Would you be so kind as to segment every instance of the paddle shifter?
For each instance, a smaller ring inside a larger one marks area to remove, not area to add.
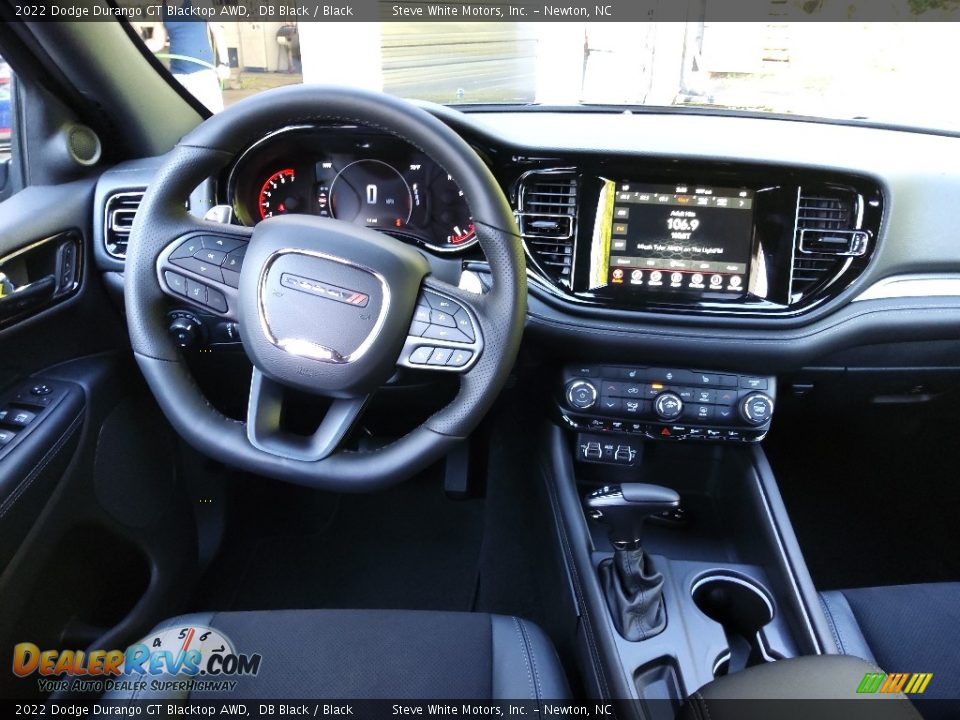
[[[588,495],[585,504],[589,517],[607,525],[611,543],[615,549],[614,557],[600,562],[598,572],[611,614],[619,632],[626,640],[639,641],[658,635],[666,626],[666,616],[662,594],[663,576],[654,571],[641,546],[642,526],[647,517],[678,508],[681,499],[675,491],[661,486],[636,483],[626,483],[621,485],[606,486]]]

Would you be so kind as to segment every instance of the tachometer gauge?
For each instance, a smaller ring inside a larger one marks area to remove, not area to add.
[[[329,198],[331,213],[336,219],[373,228],[404,228],[410,221],[413,205],[413,197],[409,186],[401,174],[391,164],[375,159],[362,159],[350,163],[337,174],[330,186]]]
[[[475,227],[469,207],[462,191],[449,174],[442,174],[431,185],[431,199],[430,214],[436,237],[445,239],[444,245],[436,248],[442,250],[457,250],[470,245],[476,240]]]
[[[306,204],[301,189],[297,187],[295,170],[291,168],[285,168],[277,171],[270,175],[262,185],[258,197],[258,208],[261,220],[277,215],[291,213],[304,212]]]

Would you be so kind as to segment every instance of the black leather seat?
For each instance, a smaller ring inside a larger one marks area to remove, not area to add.
[[[205,692],[194,695],[206,699],[229,697],[248,699],[362,699],[559,700],[569,698],[567,682],[552,644],[540,628],[520,618],[484,614],[378,610],[283,610],[258,612],[230,612],[186,615],[163,622],[146,639],[162,636],[176,638],[178,633],[164,634],[164,630],[195,627],[213,628],[230,640],[236,653],[259,653],[263,658],[257,676],[234,676],[239,684],[229,693]],[[109,695],[112,700],[157,699],[147,682],[147,692]],[[186,699],[190,693],[163,694],[163,699]]]
[[[960,717],[960,607],[960,582],[863,588],[821,593],[823,605],[834,632],[835,640],[842,653],[860,657],[875,663],[888,673],[933,673],[933,677],[921,696],[911,695],[924,717],[935,720]]]

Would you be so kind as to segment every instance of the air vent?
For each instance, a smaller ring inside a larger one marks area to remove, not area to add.
[[[791,288],[792,301],[795,302],[818,288],[831,282],[850,264],[852,258],[864,256],[868,250],[870,234],[859,228],[863,220],[860,216],[862,201],[855,192],[832,187],[828,188],[801,188],[798,199],[795,240],[795,250]]]
[[[577,181],[575,172],[571,170],[552,170],[548,171],[535,171],[524,176],[520,183],[517,216],[520,231],[532,260],[543,274],[553,281],[569,289],[572,285],[577,209]]]
[[[144,195],[144,191],[130,191],[111,195],[106,202],[104,226],[104,242],[107,252],[112,256],[119,259],[125,259],[129,237],[135,215]]]

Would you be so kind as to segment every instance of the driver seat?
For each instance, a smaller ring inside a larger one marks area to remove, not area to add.
[[[208,691],[193,693],[193,699],[358,699],[561,700],[569,698],[568,685],[555,650],[544,632],[536,625],[516,617],[470,613],[385,610],[278,610],[268,611],[199,613],[172,618],[158,625],[143,641],[151,648],[158,637],[176,639],[181,629],[200,628],[215,630],[232,644],[235,653],[262,656],[257,675],[195,675],[197,681],[234,680],[238,683],[230,692]],[[151,688],[153,680],[189,681],[187,674],[156,676],[147,675],[122,675],[119,680],[146,680],[146,690],[109,693],[104,699],[117,701],[180,700],[192,697],[190,689],[159,693]],[[183,643],[174,639],[173,646],[163,640],[163,647],[176,654]],[[190,636],[201,637],[203,630]]]

